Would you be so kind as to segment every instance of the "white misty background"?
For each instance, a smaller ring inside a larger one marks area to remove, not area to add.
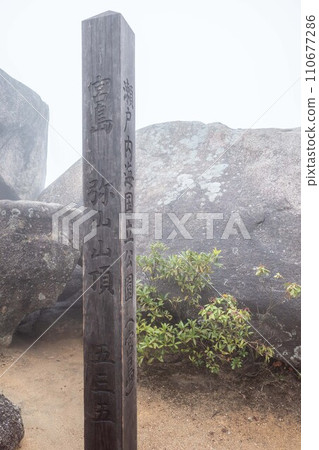
[[[137,128],[160,122],[179,120],[200,121],[205,123],[220,122],[233,128],[248,128],[300,77],[300,0],[270,0],[263,2],[252,0],[204,0],[190,1],[106,0],[56,0],[52,1],[34,0],[13,0],[9,2],[1,1],[0,25],[1,59],[1,68],[20,81],[35,90],[50,107],[51,124],[81,154],[81,21],[106,10],[121,12],[136,34],[136,60]],[[286,128],[300,126],[300,85],[298,81],[261,119],[253,128],[275,127]],[[52,182],[79,158],[79,154],[69,146],[51,129],[49,135],[49,146],[47,184]]]

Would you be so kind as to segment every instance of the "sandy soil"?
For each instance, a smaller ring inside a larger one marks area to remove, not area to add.
[[[178,362],[143,370],[139,375],[138,398],[138,450],[155,450],[241,449],[245,450],[258,449],[294,450],[300,448],[299,383],[291,372],[281,370],[257,374],[255,369],[235,376],[233,372],[225,371],[218,377],[205,375]],[[25,428],[25,436],[21,445],[22,450],[83,450],[82,361],[82,343],[80,338],[55,339],[47,337],[40,341],[19,360],[1,379],[1,392],[21,407]],[[27,342],[17,341],[12,346],[1,353],[0,374],[27,348]]]

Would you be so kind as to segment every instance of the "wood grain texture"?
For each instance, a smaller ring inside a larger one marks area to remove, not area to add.
[[[134,242],[129,221],[124,239],[119,239],[119,213],[133,212],[134,204],[135,152],[135,102],[134,33],[119,13],[107,12],[86,20],[82,23],[83,73],[83,187],[84,206],[96,210],[96,235],[84,244],[83,257],[84,323],[84,366],[85,450],[136,450],[136,354],[135,257]]]

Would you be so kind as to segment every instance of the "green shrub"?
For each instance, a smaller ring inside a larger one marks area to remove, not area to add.
[[[195,365],[205,367],[212,373],[218,373],[221,363],[227,363],[234,369],[241,367],[250,347],[256,354],[261,355],[267,360],[273,355],[273,350],[259,342],[251,340],[253,333],[249,323],[251,316],[249,311],[238,308],[236,300],[233,296],[225,294],[211,300],[207,305],[200,305],[202,289],[209,287],[210,276],[213,272],[213,266],[220,267],[220,251],[216,250],[206,253],[199,253],[188,250],[176,255],[166,256],[167,247],[159,242],[151,246],[151,250],[149,255],[138,257],[137,261],[146,278],[146,282],[137,282],[137,314],[138,362],[140,366],[144,361],[150,364],[155,360],[163,362],[166,355],[178,354],[182,357],[187,358]],[[179,287],[179,295],[159,294],[157,285],[159,281],[174,283]]]
[[[287,282],[283,284],[283,292],[285,295],[280,299],[270,299],[266,310],[263,314],[268,314],[275,308],[280,305],[281,305],[290,300],[300,297],[301,293],[301,286],[294,282]],[[268,278],[270,281],[271,271],[264,266],[261,265],[255,268],[255,275],[259,277],[261,282],[265,283]],[[285,278],[278,272],[272,276],[275,279],[279,282],[279,280],[283,280]]]

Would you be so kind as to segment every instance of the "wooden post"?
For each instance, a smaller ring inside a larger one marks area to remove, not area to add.
[[[109,11],[82,22],[83,56],[83,183],[84,205],[96,211],[96,235],[85,243],[83,251],[84,327],[84,366],[85,450],[137,450],[136,397],[136,340],[135,325],[136,317],[135,294],[135,258],[131,222],[127,225],[126,239],[119,239],[119,214],[133,212],[134,196],[135,111],[134,34],[120,14]]]

